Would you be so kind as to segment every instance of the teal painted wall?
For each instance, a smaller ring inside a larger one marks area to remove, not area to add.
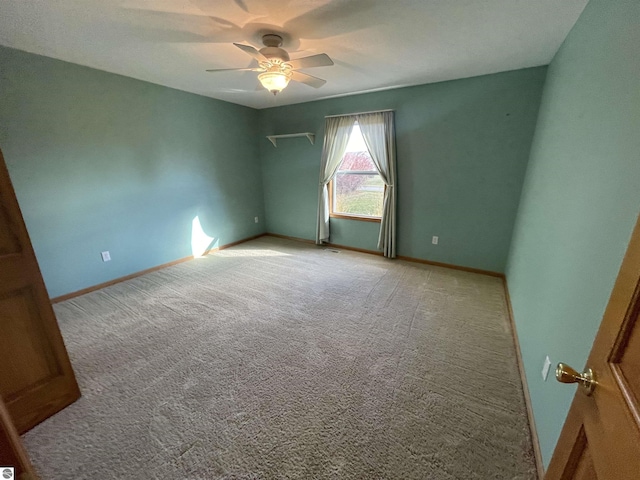
[[[544,461],[548,464],[575,390],[550,378],[544,383],[540,373],[545,355],[549,354],[554,366],[559,360],[582,369],[590,350],[640,208],[640,54],[640,1],[591,0],[550,65],[508,262],[507,277]]]
[[[324,116],[382,109],[395,109],[398,169],[398,254],[413,257],[495,271],[504,272],[507,255],[546,72],[545,66],[485,76],[268,109],[260,111],[261,148],[267,228],[269,232],[309,239],[315,238],[315,227],[319,165],[323,140]],[[332,220],[331,243],[376,250],[379,224],[349,220]],[[312,147],[306,138],[282,139],[275,149],[263,135],[301,132],[306,131],[316,133],[316,143]],[[431,245],[432,235],[440,236],[439,246]]]
[[[0,143],[50,296],[61,295],[190,255],[192,219],[198,214],[204,230],[219,245],[262,233],[265,223],[254,224],[254,216],[264,217],[262,185],[258,144],[258,111],[251,109],[48,58],[0,47]],[[109,249],[113,260],[103,264],[99,253]]]

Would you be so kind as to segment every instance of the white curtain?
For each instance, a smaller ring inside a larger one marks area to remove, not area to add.
[[[335,174],[345,152],[353,126],[355,122],[355,118],[350,116],[343,116],[339,117],[331,117],[325,119],[325,129],[323,150],[321,160],[318,196],[317,225],[316,232],[316,244],[321,244],[329,239],[330,232],[329,225],[329,202],[327,185]]]
[[[382,179],[386,186],[384,191],[383,208],[378,244],[378,249],[383,251],[384,256],[391,258],[396,258],[396,167],[395,144],[394,112],[389,111],[360,115],[356,116],[359,126],[372,159]]]

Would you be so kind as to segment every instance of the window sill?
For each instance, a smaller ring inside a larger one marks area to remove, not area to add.
[[[330,213],[330,218],[336,218],[341,219],[354,220],[372,222],[379,223],[381,222],[381,218],[352,215],[342,214]]]

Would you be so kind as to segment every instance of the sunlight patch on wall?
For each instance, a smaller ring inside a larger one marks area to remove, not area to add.
[[[191,248],[193,257],[196,258],[202,257],[209,249],[214,248],[217,241],[215,237],[211,237],[206,234],[203,229],[200,222],[199,216],[195,216],[192,221]]]

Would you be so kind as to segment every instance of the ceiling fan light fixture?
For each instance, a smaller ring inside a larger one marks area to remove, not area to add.
[[[287,87],[290,81],[302,83],[315,88],[321,88],[327,81],[299,71],[297,70],[318,67],[335,65],[329,56],[323,53],[290,60],[288,52],[282,48],[283,36],[276,34],[265,34],[262,38],[265,47],[258,50],[253,46],[236,43],[232,44],[259,62],[257,67],[230,69],[211,69],[206,72],[230,71],[228,70],[261,72],[258,76],[261,86],[271,93],[275,95]]]
[[[258,75],[258,78],[263,87],[275,95],[280,92],[287,87],[292,75],[291,71],[279,71],[275,72],[271,71],[267,71],[262,73]]]

